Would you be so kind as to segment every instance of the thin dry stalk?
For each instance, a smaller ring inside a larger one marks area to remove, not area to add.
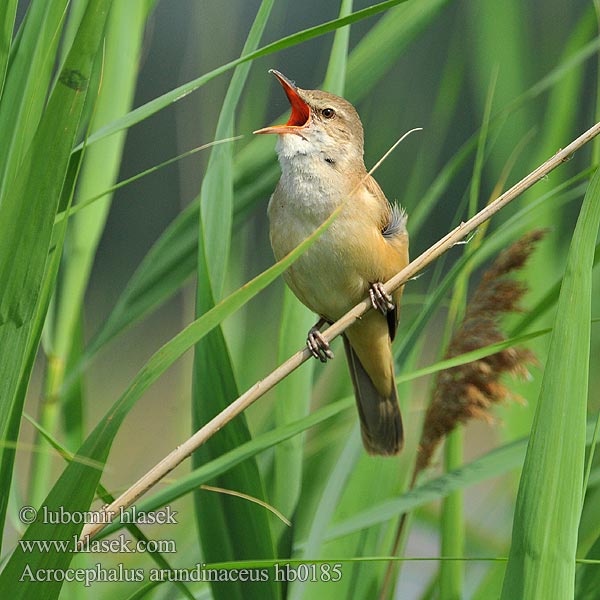
[[[247,408],[303,363],[313,357],[305,346],[277,368],[264,379],[256,383],[235,401],[169,454],[105,509],[110,514],[115,515],[128,508],[149,489],[164,477],[231,420]],[[568,160],[572,154],[600,133],[600,121],[554,155],[468,221],[461,224],[411,262],[383,286],[387,293],[391,293],[412,278],[427,266],[530,187],[562,163]],[[328,328],[323,334],[325,339],[330,342],[370,309],[372,304],[366,298]],[[106,523],[85,525],[81,534],[82,538],[91,537],[103,528]]]

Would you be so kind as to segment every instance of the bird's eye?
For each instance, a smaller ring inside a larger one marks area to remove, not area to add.
[[[330,119],[334,117],[335,115],[335,110],[332,108],[325,108],[322,110],[322,114],[325,118]]]

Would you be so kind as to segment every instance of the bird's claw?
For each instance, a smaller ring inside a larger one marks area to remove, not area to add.
[[[370,287],[369,292],[371,303],[374,309],[379,311],[385,315],[390,311],[394,310],[395,306],[393,302],[392,296],[385,291],[382,283],[376,282]]]
[[[334,354],[330,348],[329,342],[324,337],[318,328],[314,327],[309,330],[307,338],[307,346],[312,355],[319,360],[324,363],[329,359],[334,359]]]

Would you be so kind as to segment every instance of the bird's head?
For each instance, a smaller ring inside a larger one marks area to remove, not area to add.
[[[363,128],[359,117],[354,107],[345,99],[320,90],[305,90],[298,87],[292,81],[276,70],[271,70],[281,84],[291,105],[291,114],[286,124],[262,128],[253,133],[260,134],[279,134],[278,153],[281,158],[293,159],[296,155],[306,155],[317,157],[330,164],[340,166],[344,165],[353,166],[357,164],[363,165]]]

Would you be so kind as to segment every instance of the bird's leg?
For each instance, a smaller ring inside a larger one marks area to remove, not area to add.
[[[306,343],[309,350],[313,356],[323,362],[327,362],[328,359],[334,359],[334,354],[330,348],[329,342],[325,339],[319,329],[328,321],[321,317],[318,322],[309,330]]]
[[[374,309],[380,311],[384,316],[390,311],[394,310],[395,307],[392,296],[385,291],[381,282],[375,282],[370,286],[369,292],[371,303]]]

